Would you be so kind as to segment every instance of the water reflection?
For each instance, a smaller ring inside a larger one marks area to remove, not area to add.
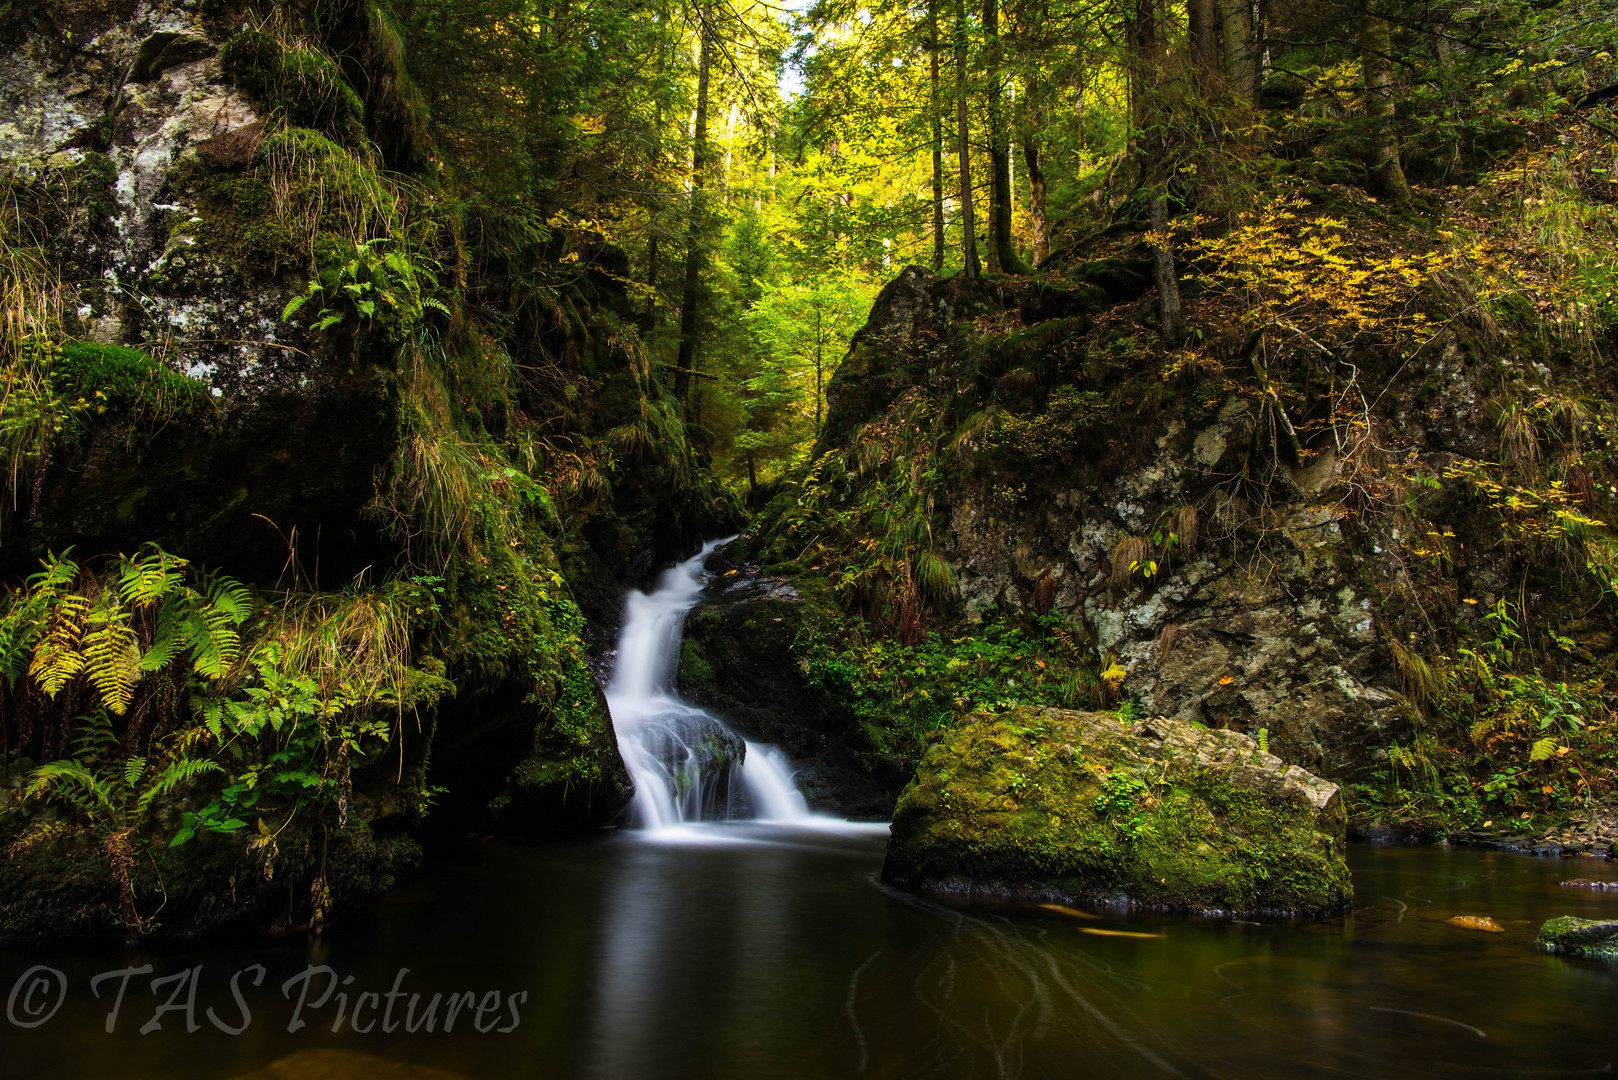
[[[69,972],[75,990],[55,1021],[35,1031],[0,1026],[6,1076],[340,1076],[343,1061],[354,1076],[426,1075],[429,1068],[469,1077],[731,1078],[776,1077],[1440,1077],[1601,1075],[1618,1059],[1618,966],[1540,955],[1530,945],[1539,922],[1552,914],[1613,915],[1618,894],[1557,887],[1564,877],[1618,878],[1614,864],[1441,849],[1353,849],[1357,903],[1351,915],[1331,921],[1192,919],[1092,909],[1084,919],[1060,911],[952,905],[883,888],[877,880],[884,839],[869,827],[841,831],[735,823],[536,847],[490,844],[468,849],[376,907],[370,919],[339,925],[315,944],[289,939],[231,946],[161,945],[132,954],[97,949],[0,951],[0,993],[29,964],[48,961]],[[358,1035],[317,1025],[293,1035],[284,1030],[286,1006],[271,985],[307,963],[321,963],[384,990],[401,965],[418,988],[527,990],[522,1026],[510,1034]],[[142,1037],[131,1023],[104,1034],[105,1005],[82,989],[90,972],[149,961],[162,973],[200,962],[211,975],[261,961],[273,974],[252,1008],[262,1018],[241,1038],[172,1026]],[[1446,924],[1453,915],[1492,915],[1504,933],[1477,933]],[[1158,936],[1096,936],[1092,928]]]

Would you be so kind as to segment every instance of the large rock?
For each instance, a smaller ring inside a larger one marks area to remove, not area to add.
[[[1116,900],[1165,909],[1326,914],[1343,909],[1352,895],[1344,854],[1346,816],[1337,786],[1273,757],[1244,735],[1162,718],[1128,724],[1111,715],[1023,707],[1003,713],[970,715],[929,750],[898,803],[883,877],[891,882],[924,889],[1030,898]]]
[[[320,373],[308,336],[280,318],[283,306],[304,284],[297,274],[256,274],[197,243],[196,226],[206,216],[186,175],[201,166],[231,170],[254,160],[263,126],[258,109],[222,76],[220,49],[245,20],[245,7],[197,5],[168,0],[43,0],[0,15],[0,102],[0,130],[0,175],[53,190],[72,190],[78,208],[69,227],[48,239],[80,288],[68,319],[72,333],[104,344],[160,344],[172,364],[227,398],[303,388]]]
[[[1588,920],[1571,916],[1563,916],[1546,921],[1538,933],[1537,944],[1545,951],[1569,954],[1618,958],[1618,920]]]
[[[873,820],[890,818],[899,792],[910,778],[913,762],[875,751],[849,703],[808,681],[800,654],[799,635],[823,613],[786,581],[759,575],[756,567],[735,567],[721,554],[709,563],[717,572],[704,602],[686,617],[678,675],[680,694],[712,711],[749,736],[781,747],[797,764],[796,782],[812,809],[835,815]]]

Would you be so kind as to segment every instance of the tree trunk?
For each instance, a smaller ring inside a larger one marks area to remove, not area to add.
[[[1257,104],[1258,79],[1258,57],[1256,52],[1250,0],[1217,0],[1217,9],[1223,40],[1226,75],[1237,95],[1250,103]]]
[[[1215,67],[1219,56],[1219,42],[1214,0],[1188,0],[1189,41],[1193,53],[1203,66],[1211,69]]]
[[[1370,189],[1374,195],[1398,206],[1409,205],[1410,191],[1400,163],[1400,149],[1393,123],[1395,111],[1392,65],[1390,61],[1391,39],[1389,24],[1385,18],[1368,11],[1362,16],[1359,39],[1368,131],[1366,149],[1366,165],[1370,175]]]
[[[999,0],[983,0],[983,24],[985,37],[986,97],[989,128],[989,145],[991,169],[990,266],[993,271],[1024,275],[1029,270],[1017,253],[1012,240],[1010,153],[1003,101],[1002,50],[999,29]]]
[[[699,56],[696,112],[694,121],[691,180],[691,198],[686,239],[687,247],[680,330],[681,334],[674,384],[675,399],[684,404],[690,387],[690,374],[695,364],[700,280],[704,261],[702,247],[705,172],[708,164],[707,129],[711,64],[711,11],[699,8]]]
[[[1156,117],[1161,70],[1156,29],[1156,0],[1136,0],[1133,22],[1129,29],[1132,56],[1131,101],[1137,129],[1144,134],[1140,147],[1143,158],[1143,179],[1150,189],[1149,211],[1155,280],[1159,290],[1160,340],[1164,348],[1176,348],[1183,340],[1182,304],[1172,247],[1169,237],[1166,189],[1168,170],[1166,147]]]
[[[650,224],[647,253],[648,257],[646,280],[648,289],[645,314],[645,325],[648,335],[656,330],[658,319],[657,297],[659,266],[659,230],[655,212],[660,206],[658,194],[653,194],[653,213],[649,214]],[[661,165],[663,152],[662,129],[664,118],[661,92],[657,97],[652,135],[651,157],[654,176]],[[666,76],[667,60],[667,47],[660,45],[657,72],[657,86],[660,90]]]
[[[945,220],[943,204],[943,124],[940,88],[940,45],[937,16],[937,0],[933,0],[928,9],[928,27],[930,68],[929,99],[931,135],[932,175],[932,212],[933,246],[932,268],[935,273],[941,272],[945,257]]]
[[[1172,244],[1169,240],[1166,196],[1160,192],[1151,199],[1149,206],[1150,222],[1153,234],[1154,275],[1159,291],[1160,321],[1160,339],[1164,348],[1173,348],[1183,342],[1183,306],[1178,283]],[[1161,179],[1162,168],[1160,162],[1148,166]],[[1161,159],[1160,146],[1156,154]]]
[[[964,0],[956,0],[956,25],[954,33],[959,170],[963,236],[963,264],[962,275],[969,280],[980,278],[982,270],[976,246],[972,183],[971,179],[968,104],[966,78],[968,31]]]
[[[1023,149],[1030,190],[1030,219],[1032,238],[1032,257],[1036,268],[1049,256],[1049,239],[1046,212],[1046,181],[1043,173],[1040,144],[1037,138],[1031,134],[1024,137]]]
[[[1019,100],[1019,130],[1030,193],[1030,226],[1033,264],[1036,269],[1049,255],[1049,237],[1046,209],[1047,186],[1044,174],[1040,133],[1045,125],[1046,119],[1044,87],[1035,72],[1027,77],[1024,93]]]

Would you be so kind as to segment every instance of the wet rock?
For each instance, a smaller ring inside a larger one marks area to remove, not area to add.
[[[1618,920],[1590,920],[1569,916],[1563,916],[1549,920],[1542,925],[1536,943],[1545,951],[1576,955],[1618,957]]]
[[[256,121],[199,143],[196,148],[199,158],[214,169],[229,170],[244,168],[254,162],[265,130],[262,121]]]
[[[1446,920],[1447,924],[1460,929],[1496,933],[1504,932],[1504,928],[1491,918],[1486,916],[1462,916],[1453,916]]]
[[[910,777],[914,762],[875,751],[848,703],[809,681],[799,657],[798,635],[825,614],[784,580],[760,575],[756,567],[731,565],[720,552],[708,564],[715,575],[707,590],[707,599],[686,617],[677,684],[682,696],[710,710],[747,735],[780,746],[798,765],[797,781],[812,809],[849,817],[877,820],[889,819],[900,790]]]
[[[897,806],[883,879],[923,889],[1056,900],[1121,897],[1136,904],[1182,910],[1265,911],[1322,914],[1341,910],[1350,898],[1343,803],[1337,786],[1262,751],[1247,736],[1162,718],[1127,724],[1110,715],[1025,707],[968,717],[927,752]]]
[[[710,717],[693,713],[671,716],[655,723],[648,722],[640,743],[668,778],[674,797],[687,805],[692,819],[728,819],[746,816],[750,808],[740,774],[747,748],[745,741]]]
[[[1618,889],[1618,881],[1597,881],[1582,878],[1567,880],[1560,883],[1564,887],[1572,887],[1596,889]]]

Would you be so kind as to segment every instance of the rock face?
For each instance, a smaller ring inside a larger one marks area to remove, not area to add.
[[[1006,278],[973,285],[908,268],[884,290],[827,389],[829,414],[818,453],[844,450],[848,475],[831,481],[833,502],[847,504],[881,453],[898,455],[898,435],[919,417],[944,416],[946,452],[927,459],[938,480],[926,492],[932,542],[958,584],[959,614],[972,621],[996,609],[1065,615],[1101,662],[1127,672],[1119,691],[1149,713],[1259,735],[1288,761],[1328,777],[1352,777],[1385,761],[1388,746],[1411,736],[1420,708],[1407,694],[1399,656],[1440,653],[1448,639],[1408,601],[1415,578],[1408,552],[1424,534],[1400,514],[1356,514],[1354,448],[1318,438],[1295,451],[1277,441],[1276,403],[1211,378],[1183,379],[1170,400],[1156,371],[1142,376],[1143,345],[1122,329],[1100,330],[1133,303],[1150,304],[1147,278],[1126,261],[1099,259],[1063,271],[1071,289]],[[1451,464],[1498,457],[1498,435],[1481,404],[1493,355],[1458,336],[1440,336],[1420,377],[1408,370],[1382,404],[1390,467],[1438,477]],[[1492,539],[1458,495],[1417,492],[1420,517],[1459,529],[1451,572],[1459,595],[1478,602],[1456,605],[1455,626],[1487,636],[1489,607],[1506,594],[1514,569],[1495,557]],[[1510,377],[1540,377],[1513,360]]]
[[[282,307],[302,286],[301,278],[259,275],[197,247],[198,202],[185,173],[199,165],[223,172],[250,163],[256,155],[263,124],[251,102],[223,76],[220,49],[244,22],[245,9],[168,0],[69,4],[46,0],[6,17],[0,36],[17,38],[0,52],[0,173],[81,190],[82,209],[59,241],[70,276],[80,285],[76,306],[68,312],[78,335],[104,344],[163,343],[178,370],[209,382],[221,397],[300,388],[319,370],[306,335],[280,320]]]
[[[677,681],[682,695],[712,711],[746,734],[781,747],[798,764],[797,782],[813,810],[848,817],[883,821],[891,816],[897,796],[909,778],[915,762],[874,752],[849,705],[806,681],[796,650],[797,635],[818,613],[789,583],[759,575],[756,568],[733,566],[720,553],[709,564],[717,572],[704,602],[687,616]]]
[[[1352,897],[1344,855],[1345,813],[1338,787],[1262,751],[1248,737],[1165,718],[1126,724],[1109,714],[1023,708],[968,717],[926,753],[897,807],[883,879],[924,889],[1031,898],[1120,900],[1164,909],[1329,914],[1343,909]]]
[[[1569,954],[1618,958],[1618,920],[1588,920],[1570,916],[1564,916],[1549,920],[1542,925],[1537,940],[1539,947],[1545,951]]]

